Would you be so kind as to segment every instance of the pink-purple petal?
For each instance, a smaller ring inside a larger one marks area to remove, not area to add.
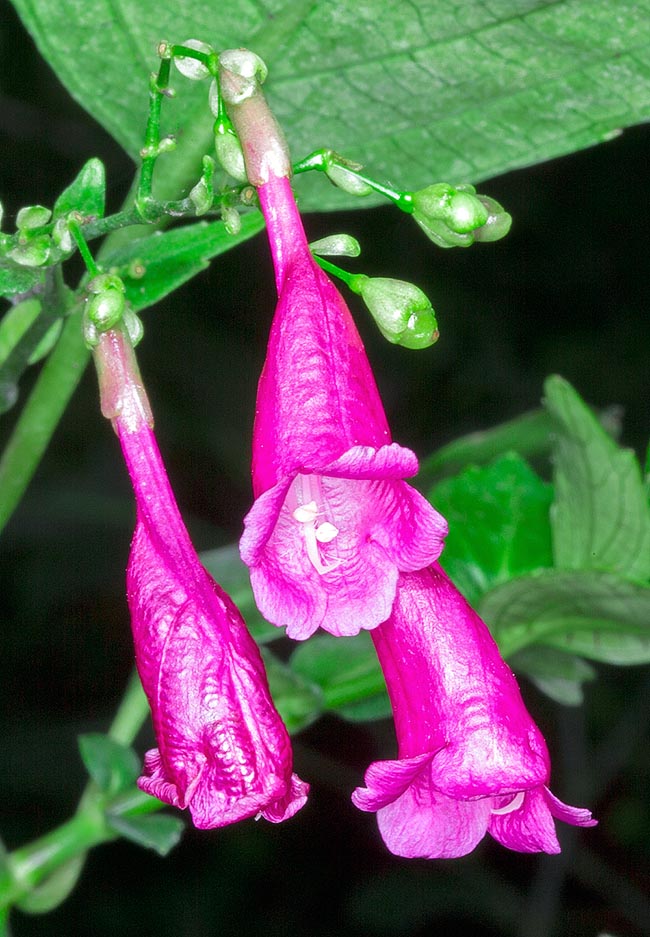
[[[394,802],[378,811],[377,816],[379,830],[388,849],[396,855],[408,858],[455,858],[463,856],[472,851],[484,837],[490,817],[490,800],[462,801],[447,797],[438,792],[421,777]]]
[[[561,850],[556,834],[554,821],[546,799],[546,793],[543,786],[526,792],[522,806],[511,812],[499,815],[492,814],[489,826],[489,832],[501,844],[511,849],[522,852],[544,852],[557,855]]]

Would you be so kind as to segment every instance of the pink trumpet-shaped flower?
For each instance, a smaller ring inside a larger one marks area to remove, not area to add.
[[[366,788],[357,788],[351,797],[358,808],[377,813],[380,832],[388,848],[397,855],[408,857],[449,858],[468,854],[487,832],[510,849],[526,852],[560,852],[553,818],[583,827],[596,824],[588,810],[566,806],[549,791],[550,760],[543,737],[524,706],[514,675],[503,661],[488,629],[438,566],[401,576],[391,617],[372,633],[392,704],[398,743],[398,759],[372,763],[365,775]]]
[[[305,639],[320,626],[335,635],[351,635],[375,627],[389,616],[400,572],[420,569],[438,558],[447,529],[445,520],[403,478],[415,475],[419,466],[413,452],[391,442],[388,425],[362,342],[343,299],[311,255],[288,178],[271,173],[258,189],[273,256],[279,300],[271,331],[266,359],[259,384],[253,443],[253,486],[256,500],[246,519],[240,546],[242,558],[250,566],[253,591],[262,615],[297,639]]]
[[[292,773],[292,749],[286,729],[271,700],[262,658],[235,605],[201,566],[181,519],[151,427],[151,420],[130,347],[121,333],[114,331],[103,334],[96,352],[104,413],[114,421],[136,497],[137,521],[127,572],[127,588],[138,671],[151,708],[158,747],[145,755],[145,775],[138,780],[139,788],[171,805],[189,809],[194,825],[200,829],[220,827],[258,814],[275,823],[293,815],[306,801],[308,786]]]

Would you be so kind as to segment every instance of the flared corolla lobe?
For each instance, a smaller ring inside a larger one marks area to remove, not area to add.
[[[303,640],[319,627],[338,635],[351,635],[375,627],[390,614],[399,572],[419,569],[438,558],[447,529],[444,519],[404,479],[417,473],[418,465],[414,452],[393,443],[374,378],[358,333],[342,297],[311,256],[288,179],[274,177],[258,189],[273,255],[279,299],[259,384],[253,443],[253,485],[256,502],[246,518],[241,544],[242,559],[249,565],[254,593],[262,614],[277,626],[286,626],[288,636]]]
[[[391,617],[372,633],[393,708],[398,745],[398,759],[372,763],[365,776],[365,787],[355,790],[352,801],[362,810],[377,812],[379,828],[387,847],[398,856],[445,858],[461,856],[471,851],[487,832],[506,847],[523,852],[560,852],[553,818],[583,827],[596,824],[588,810],[566,806],[549,792],[550,760],[544,739],[524,706],[514,675],[505,664],[487,628],[438,566],[401,576]]]

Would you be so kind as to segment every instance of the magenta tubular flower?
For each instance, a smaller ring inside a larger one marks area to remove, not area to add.
[[[145,755],[145,774],[137,783],[142,790],[176,807],[189,809],[194,825],[201,829],[220,827],[258,814],[275,823],[291,816],[305,803],[309,786],[292,773],[292,752],[288,733],[272,702],[260,653],[235,605],[201,566],[182,521],[151,428],[151,418],[130,347],[118,331],[102,334],[96,353],[104,414],[113,420],[135,492],[137,508],[137,523],[127,571],[127,593],[131,613],[137,668],[151,708],[158,747]]]
[[[336,635],[351,635],[375,627],[390,615],[399,572],[420,569],[439,557],[447,527],[443,518],[403,479],[418,472],[415,453],[392,442],[385,415],[363,345],[342,297],[311,256],[288,178],[271,174],[258,190],[273,255],[279,300],[269,339],[267,356],[259,383],[254,431],[252,472],[255,503],[247,517],[240,547],[243,560],[250,566],[254,596],[263,615],[298,640],[309,637],[319,626]]]
[[[404,857],[451,858],[469,853],[488,832],[504,846],[521,852],[560,852],[553,817],[581,827],[596,824],[588,810],[566,806],[549,791],[550,760],[544,739],[524,706],[514,675],[502,659],[488,629],[438,566],[401,576],[391,617],[372,634],[393,707],[398,746],[398,759],[372,763],[365,775],[366,788],[357,788],[351,797],[358,808],[377,813],[380,832],[390,851]]]

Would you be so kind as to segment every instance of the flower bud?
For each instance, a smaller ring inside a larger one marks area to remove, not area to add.
[[[16,228],[21,232],[35,229],[47,224],[52,214],[50,210],[40,205],[26,206],[18,211],[16,219]]]
[[[29,267],[38,267],[44,265],[50,257],[51,247],[51,239],[47,236],[43,235],[38,237],[32,238],[25,243],[20,244],[8,251],[7,256],[19,265]]]
[[[361,252],[360,244],[355,238],[346,234],[342,233],[328,236],[310,243],[309,246],[312,253],[321,256],[337,256],[358,257]]]
[[[90,280],[86,287],[87,291],[94,294],[99,294],[108,290],[115,290],[124,292],[124,284],[120,277],[113,274],[105,273],[100,273]]]
[[[86,316],[88,320],[100,332],[106,331],[116,325],[123,316],[126,304],[124,293],[117,289],[112,288],[96,294],[89,300],[86,307]]]
[[[224,51],[219,54],[219,61],[222,71],[221,90],[225,100],[232,105],[238,105],[254,94],[259,84],[263,84],[268,74],[268,68],[262,59],[254,53],[246,49],[233,49]],[[223,70],[230,74],[224,82]]]
[[[232,129],[217,121],[214,128],[215,136],[215,148],[218,161],[227,173],[239,182],[247,182],[247,176],[242,148],[238,138]]]
[[[74,249],[74,241],[70,232],[67,218],[63,217],[55,221],[52,233],[52,242],[64,253],[68,253]]]
[[[173,61],[179,72],[187,78],[191,80],[202,80],[210,75],[209,69],[202,63],[195,59],[185,56],[176,56]],[[207,55],[212,54],[214,51],[211,46],[204,42],[194,39],[190,39],[181,44],[188,48],[205,53]]]
[[[360,197],[366,196],[372,192],[372,188],[367,183],[361,179],[351,170],[337,163],[333,163],[325,169],[326,174],[332,183],[346,193]]]
[[[227,233],[234,236],[239,234],[242,226],[241,221],[241,217],[238,211],[233,206],[223,205],[221,211],[222,219]]]
[[[412,283],[390,278],[370,278],[360,275],[352,286],[362,297],[383,336],[392,343],[399,344],[411,349],[419,349],[428,347],[436,342],[439,336],[435,314],[430,302],[426,295]]]
[[[454,187],[446,183],[437,183],[412,194],[411,201],[414,219],[432,241],[441,247],[469,246],[476,240],[491,241],[504,236],[509,229],[511,219],[499,204],[487,196],[477,195],[474,187],[469,184],[461,184]]]

